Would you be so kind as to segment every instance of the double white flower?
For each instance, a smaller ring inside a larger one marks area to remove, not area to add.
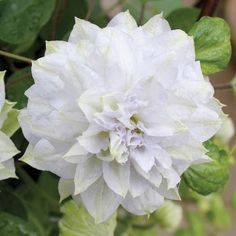
[[[16,155],[18,151],[9,137],[10,136],[14,133],[17,128],[18,130],[18,126],[14,124],[14,123],[11,119],[8,123],[7,118],[12,115],[12,111],[15,115],[17,112],[14,108],[13,110],[14,103],[5,100],[5,95],[4,80],[3,78],[5,73],[1,71],[0,72],[0,180],[1,180],[12,177],[16,177],[15,172],[15,170],[14,161],[12,157]]]
[[[181,175],[191,164],[208,161],[202,143],[212,137],[220,127],[221,123],[220,115],[222,114],[220,105],[213,97],[214,91],[207,78],[203,77],[199,61],[195,61],[194,40],[181,30],[171,30],[168,23],[159,15],[152,17],[143,27],[138,27],[132,16],[126,12],[119,14],[111,20],[107,27],[102,29],[84,20],[77,19],[68,42],[58,41],[47,42],[46,55],[33,63],[32,72],[35,83],[26,93],[29,99],[27,108],[21,112],[20,121],[24,133],[29,142],[28,149],[22,160],[38,169],[51,171],[61,177],[59,184],[59,190],[62,198],[72,195],[76,199],[82,202],[98,223],[109,218],[120,204],[131,213],[139,215],[151,213],[162,205],[165,199],[179,199],[177,187]]]

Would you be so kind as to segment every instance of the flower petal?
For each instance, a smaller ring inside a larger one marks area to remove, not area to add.
[[[95,219],[95,223],[99,223],[108,219],[115,211],[117,209],[123,198],[112,191],[107,186],[102,178],[101,178],[95,182],[90,188],[81,194],[82,201],[89,212]]]
[[[129,163],[125,163],[124,165],[119,164],[114,161],[110,162],[103,162],[103,176],[106,183],[109,188],[116,193],[123,197],[125,197],[127,193],[129,188],[130,170],[130,165]]]
[[[151,213],[161,206],[164,202],[164,198],[156,191],[149,187],[141,196],[134,198],[132,198],[130,194],[127,195],[125,199],[122,203],[122,206],[131,213],[136,215],[140,215],[149,214]]]
[[[95,157],[93,156],[86,161],[82,163],[79,163],[77,166],[74,178],[75,190],[74,195],[76,195],[82,192],[83,192],[97,180],[102,174],[102,162]]]

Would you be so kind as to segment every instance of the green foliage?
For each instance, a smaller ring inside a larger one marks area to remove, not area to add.
[[[187,185],[193,190],[203,195],[207,195],[213,192],[221,191],[229,177],[229,171],[228,162],[230,158],[225,150],[220,148],[211,142],[209,141],[205,145],[208,150],[208,154],[213,160],[207,163],[201,164],[192,165],[184,174],[184,179]]]
[[[8,99],[14,102],[17,102],[15,107],[20,109],[25,107],[27,103],[27,99],[28,100],[24,93],[33,83],[33,80],[31,74],[31,68],[29,67],[25,67],[25,68],[18,70],[14,73],[8,78],[8,82],[6,87],[7,91],[7,95]]]
[[[46,0],[48,1],[42,0],[2,0],[0,3],[0,39],[6,42],[14,44],[20,44],[25,42],[29,40],[35,39],[41,28],[41,27],[47,23],[51,16],[55,6],[55,0]]]
[[[145,2],[144,22],[145,22],[151,17],[162,12],[164,15],[165,16],[167,15],[174,10],[183,6],[183,4],[181,0],[125,0],[123,6],[123,10],[129,9],[131,13],[136,19],[137,20],[139,20],[141,14],[141,10],[143,2]]]
[[[1,211],[0,212],[0,235],[3,236],[38,236],[38,235],[35,231],[32,225],[20,218]]]
[[[116,215],[114,215],[107,221],[103,223],[99,224],[95,224],[94,219],[92,218],[84,207],[80,205],[78,205],[72,200],[71,200],[64,203],[61,208],[62,213],[64,214],[62,219],[61,219],[59,224],[60,230],[60,236],[95,236],[93,235],[100,236],[112,236],[116,226]]]
[[[75,17],[81,18],[83,19],[84,18],[87,11],[87,5],[85,0],[71,0],[69,1],[59,0],[57,6],[55,10],[55,13],[52,19],[44,28],[41,34],[42,37],[46,40],[58,39],[62,39],[67,33],[71,31],[75,22]]]
[[[28,216],[28,221],[33,225],[34,225],[37,232],[39,236],[54,236],[53,232],[57,231],[57,222],[60,218],[59,209],[59,198],[58,194],[57,189],[58,178],[50,173],[44,172],[41,174],[37,183],[33,181],[27,173],[22,168],[18,168],[17,172],[19,176],[25,183],[24,185],[20,186],[16,189],[16,193],[18,197],[22,200],[26,208]]]
[[[225,69],[229,62],[231,55],[230,29],[227,23],[221,18],[203,17],[196,23],[190,31],[189,35],[193,36],[195,45],[196,57],[201,63],[202,69],[204,74],[207,75],[215,73]]]
[[[192,28],[198,17],[200,13],[200,10],[196,8],[182,8],[175,10],[170,13],[167,18],[167,20],[169,23],[171,27],[171,29],[180,29],[188,33],[191,28]]]
[[[0,194],[0,211],[2,211],[22,218],[26,220],[27,218],[27,212],[23,203],[21,199],[20,199],[14,194],[8,191],[1,191]]]

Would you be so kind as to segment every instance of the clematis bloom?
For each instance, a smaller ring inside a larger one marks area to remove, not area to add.
[[[181,174],[192,164],[209,161],[202,143],[212,137],[220,129],[222,112],[221,106],[213,96],[214,90],[208,79],[202,75],[200,62],[195,60],[194,39],[181,30],[171,30],[167,21],[160,15],[155,16],[142,26],[138,27],[136,22],[128,11],[114,17],[104,29],[84,20],[77,19],[68,41],[55,41],[47,42],[45,56],[32,63],[32,73],[35,83],[26,93],[29,99],[27,108],[21,112],[20,121],[24,134],[30,143],[22,160],[38,169],[50,171],[60,176],[59,189],[62,199],[70,195],[79,202],[82,202],[98,223],[108,219],[120,205],[132,213],[138,215],[147,214],[159,208],[166,199],[179,199],[178,188]]]
[[[18,127],[18,125],[16,125],[11,120],[11,127],[8,126],[7,119],[11,112],[16,113],[18,112],[14,109],[12,109],[15,104],[11,102],[5,100],[5,96],[4,79],[3,79],[5,72],[0,71],[0,180],[1,180],[9,178],[16,178],[15,171],[14,161],[12,157],[16,155],[19,152],[9,137],[13,134]]]

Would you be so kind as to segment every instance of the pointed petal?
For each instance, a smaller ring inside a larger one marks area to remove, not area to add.
[[[81,194],[82,201],[89,212],[95,219],[95,223],[100,223],[106,220],[115,212],[123,198],[112,191],[107,186],[102,178],[101,178],[93,184],[90,188]]]
[[[7,135],[0,131],[0,162],[5,161],[11,158],[16,155],[16,154],[20,152],[17,150],[15,146],[11,140]]]
[[[7,160],[1,163],[0,164],[0,180],[6,179],[9,178],[17,178],[16,174],[15,173],[15,167],[13,158],[8,160]]]
[[[153,17],[146,23],[142,26],[143,30],[153,36],[157,36],[164,32],[168,31],[172,30],[171,29],[168,22],[163,18],[162,14],[160,14]]]
[[[128,163],[126,163],[123,165],[120,164],[115,161],[111,162],[103,162],[103,176],[106,183],[111,190],[123,197],[125,197],[127,193],[129,188],[130,168],[130,164]]]
[[[137,24],[135,20],[131,15],[128,10],[125,12],[118,13],[110,22],[109,21],[108,27],[116,27],[128,32],[133,30],[137,28]]]
[[[144,193],[149,186],[149,185],[146,179],[142,176],[132,167],[131,168],[130,177],[130,181],[129,192],[133,198],[137,197]]]
[[[61,202],[68,197],[74,193],[74,184],[73,179],[66,179],[60,178],[59,182],[58,183],[58,190],[60,197],[60,202]]]
[[[130,194],[127,195],[125,199],[122,203],[122,206],[131,213],[137,215],[142,215],[151,213],[161,206],[164,202],[164,198],[156,191],[151,188],[150,188],[144,192],[141,196],[134,198],[132,198]]]
[[[154,157],[150,151],[145,147],[141,147],[141,148],[135,150],[131,153],[131,157],[134,162],[144,171],[147,172],[151,169],[155,162]]]
[[[85,191],[88,187],[94,183],[102,174],[102,162],[99,160],[94,156],[82,163],[79,163],[77,166],[74,179],[75,189],[74,195],[78,194]]]
[[[75,20],[75,24],[71,33],[68,41],[72,43],[77,43],[81,40],[83,40],[94,41],[98,32],[100,31],[100,28],[97,26],[87,21],[77,18]]]
[[[28,148],[23,156],[20,160],[34,167],[35,168],[42,170],[50,171],[61,177],[68,179],[74,177],[76,166],[72,164],[67,162],[62,158],[63,154],[59,153],[56,153],[54,146],[47,140],[43,139],[40,140],[40,141],[36,143],[35,147],[29,144]]]

